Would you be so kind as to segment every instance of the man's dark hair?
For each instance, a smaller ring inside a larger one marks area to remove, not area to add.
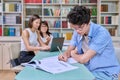
[[[70,23],[78,25],[87,24],[90,22],[90,9],[86,8],[87,7],[76,5],[78,6],[76,6],[68,13],[67,18]]]
[[[41,21],[41,18],[38,16],[40,15],[33,14],[30,19],[28,23],[28,27],[31,28],[33,27],[33,21],[37,19],[40,19],[40,21]],[[42,23],[40,23],[40,24],[41,24]]]

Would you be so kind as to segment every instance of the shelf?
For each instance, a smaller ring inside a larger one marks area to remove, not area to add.
[[[101,12],[101,14],[119,14],[119,12]]]
[[[25,26],[29,19],[32,15],[33,14],[35,13],[39,15],[42,19],[42,20],[46,20],[50,26],[50,30],[54,32],[55,30],[55,32],[59,32],[60,34],[68,32],[72,32],[74,30],[68,27],[69,28],[62,28],[62,27],[66,27],[66,25],[68,26],[67,22],[64,21],[68,20],[66,19],[67,15],[70,10],[71,9],[75,6],[77,5],[81,5],[89,7],[91,10],[92,12],[93,10],[91,17],[91,21],[92,21],[101,25],[106,26],[104,27],[115,28],[119,31],[116,32],[119,32],[118,34],[120,34],[120,27],[120,23],[119,23],[116,25],[113,25],[115,23],[116,24],[118,19],[120,18],[117,19],[117,16],[120,17],[120,8],[111,7],[111,6],[115,5],[113,6],[120,6],[119,3],[120,5],[120,0],[97,0],[97,3],[93,2],[89,3],[88,4],[89,0],[82,0],[84,1],[80,0],[73,0],[73,3],[69,2],[64,2],[64,0],[54,0],[58,2],[56,3],[44,3],[44,0],[41,1],[43,2],[37,3],[25,3],[24,0],[2,0],[0,4],[1,5],[3,6],[4,3],[17,3],[17,2],[21,4],[22,5],[22,9],[25,9],[19,12],[7,12],[7,9],[6,11],[2,11],[0,12],[0,16],[4,16],[13,14],[13,16],[16,15],[21,15],[22,19],[21,24],[3,24],[3,20],[2,23],[2,30],[5,25],[5,27],[9,26],[13,26],[17,27],[18,26],[22,26],[22,30],[24,25]],[[105,11],[106,10],[102,10],[106,12],[101,12],[101,5],[107,5],[108,9]],[[55,28],[53,27],[54,25],[58,20],[59,25],[60,23],[60,28]],[[111,22],[108,22],[106,21],[107,17],[106,19],[107,15],[110,18],[111,17],[111,21]],[[101,20],[102,16],[103,17],[103,23],[110,23],[114,23],[113,24],[99,24],[101,23],[102,23]],[[58,13],[54,10],[59,9],[58,12]],[[57,15],[58,16],[53,16],[53,14]],[[50,14],[45,14],[45,12],[48,13]],[[36,0],[32,0],[35,2],[35,1],[37,2]],[[66,24],[63,26],[64,22]],[[25,25],[22,23],[25,22]],[[115,9],[110,9],[113,8]],[[113,16],[112,18],[111,15],[112,16]],[[115,16],[116,18],[114,18]],[[114,20],[115,20],[116,20],[115,22]],[[112,4],[113,2],[113,5]],[[46,16],[47,15],[49,16]],[[7,18],[6,19],[7,21]]]
[[[48,28],[51,30],[59,30],[63,28],[61,28]]]
[[[21,0],[4,0],[4,2],[10,1],[13,2],[21,2]]]
[[[3,24],[3,26],[22,26],[22,24]]]
[[[74,6],[79,4],[77,3],[67,3],[63,4],[60,5],[64,6]]]
[[[22,12],[3,12],[3,14],[22,14]]]
[[[20,42],[21,38],[22,37],[10,36],[3,36],[1,37],[0,35],[0,42]]]
[[[120,25],[110,24],[102,24],[100,25],[109,26],[118,26]]]
[[[1,2],[2,8],[2,13],[1,11],[2,17],[2,25],[1,23],[2,28],[0,28],[2,31],[2,33],[0,30],[0,35],[1,33],[3,38],[4,36],[7,37],[11,38],[10,37],[22,36],[19,34],[21,34],[23,27],[23,20],[22,22],[23,18],[23,0],[1,0],[2,4]]]
[[[42,16],[45,18],[60,18],[60,16]]]
[[[86,6],[97,6],[97,3],[81,3],[81,5]]]
[[[60,6],[62,4],[58,3],[45,3],[42,5],[47,6]]]
[[[111,1],[116,2],[120,0],[102,0],[100,1],[104,1],[111,2]]]

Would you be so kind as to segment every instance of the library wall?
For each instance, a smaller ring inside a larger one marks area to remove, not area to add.
[[[28,21],[32,14],[37,14],[44,20],[48,22],[50,29],[50,31],[54,37],[58,37],[63,36],[68,37],[65,35],[69,34],[72,34],[73,30],[73,29],[70,28],[69,24],[66,19],[66,17],[69,11],[76,5],[82,5],[87,7],[90,8],[91,12],[91,20],[96,23],[100,24],[106,28],[107,28],[111,35],[112,36],[120,36],[120,25],[119,21],[120,17],[120,10],[119,6],[120,4],[120,0],[16,0],[0,0],[0,36],[20,36],[23,29],[28,27]],[[65,38],[68,39],[70,38]]]
[[[14,0],[1,0],[0,7],[0,14],[1,12],[0,19],[0,36],[20,36],[20,33],[22,29],[23,25],[22,23],[23,19],[23,12],[22,14],[23,10],[22,9],[23,5],[22,0],[16,0],[18,1]]]

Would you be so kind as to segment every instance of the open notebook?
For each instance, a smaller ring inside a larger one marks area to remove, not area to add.
[[[34,68],[42,70],[50,73],[55,74],[63,72],[68,71],[79,68],[77,67],[72,65],[66,62],[61,61],[57,60],[55,60],[56,58],[55,59],[56,55],[55,57],[51,57],[45,58],[41,60],[37,60],[31,61],[27,63],[23,63],[20,65],[25,66],[30,66]]]

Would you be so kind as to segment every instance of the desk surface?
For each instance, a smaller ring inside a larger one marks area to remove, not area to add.
[[[28,66],[29,67],[25,67],[15,78],[17,80],[64,80],[62,79],[67,80],[94,80],[95,78],[88,70],[83,64],[75,63],[76,64],[71,64],[77,66],[80,68],[73,70],[57,74],[53,74],[40,70],[38,70]],[[59,52],[40,52],[32,59],[34,60],[41,59],[46,57],[55,56],[59,54]]]

